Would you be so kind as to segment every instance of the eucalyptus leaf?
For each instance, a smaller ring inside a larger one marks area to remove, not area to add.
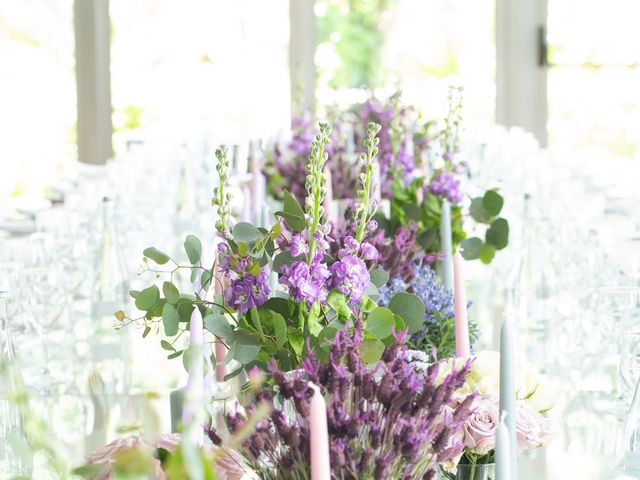
[[[180,296],[180,294],[176,286],[172,282],[166,281],[163,284],[163,292],[166,299],[168,303],[175,304],[177,303]]]
[[[268,309],[278,313],[285,319],[288,319],[290,316],[289,304],[288,300],[284,298],[272,297],[264,304],[262,308]]]
[[[234,336],[234,340],[232,344],[234,351],[233,358],[242,364],[246,364],[254,360],[261,348],[261,344],[258,338],[254,335],[248,332],[237,332]]]
[[[507,221],[503,218],[498,218],[493,222],[489,228],[486,233],[486,242],[494,246],[496,250],[500,250],[504,248],[508,245],[509,233],[509,226]]]
[[[312,306],[309,312],[307,319],[308,328],[310,333],[314,336],[318,336],[322,330],[322,326],[319,321],[319,317],[321,312],[320,302],[315,302]]]
[[[166,336],[171,337],[175,336],[178,333],[179,317],[178,313],[175,307],[171,303],[166,303],[163,308],[162,315],[163,324]]]
[[[145,289],[140,292],[135,301],[135,306],[140,310],[146,311],[150,309],[155,305],[159,298],[159,290],[157,286],[153,285]]]
[[[389,279],[389,274],[385,271],[379,268],[375,268],[370,271],[370,280],[372,284],[379,288],[386,284]]]
[[[363,362],[369,364],[373,364],[379,361],[383,354],[385,349],[385,345],[381,340],[377,339],[365,339],[362,344],[361,349],[361,355]]]
[[[213,313],[208,315],[203,319],[203,323],[206,330],[225,341],[227,343],[231,343],[233,339],[233,330],[224,314],[218,313]]]
[[[144,250],[143,253],[144,256],[152,260],[159,265],[163,265],[167,263],[171,258],[165,253],[159,250],[154,247],[149,247]]]
[[[187,235],[184,243],[184,247],[190,262],[193,265],[197,264],[200,260],[202,253],[202,246],[201,242],[199,238],[193,235]]]
[[[269,329],[274,335],[276,339],[276,344],[279,348],[283,346],[287,339],[287,329],[286,322],[283,316],[279,313],[268,309],[263,306],[263,307],[258,310],[260,320],[264,327]]]
[[[160,344],[162,349],[170,351],[175,351],[175,349],[169,342],[165,340],[161,340]]]
[[[402,318],[408,328],[409,334],[412,334],[418,331],[424,322],[425,310],[425,305],[416,295],[405,292],[398,292],[391,300],[389,304],[389,309],[394,313]]]
[[[481,262],[485,264],[489,264],[493,259],[496,251],[495,247],[491,244],[485,243],[480,250],[479,254],[479,258]]]
[[[463,258],[467,260],[473,260],[479,258],[480,251],[483,245],[483,241],[477,237],[474,237],[463,240],[461,244],[461,253]]]
[[[504,201],[501,195],[500,195],[494,190],[488,190],[483,197],[483,206],[487,214],[493,217],[498,216],[503,207]]]
[[[483,197],[479,197],[472,199],[470,207],[470,214],[473,219],[477,222],[482,223],[489,223],[492,217],[492,215],[485,209]]]
[[[233,228],[231,233],[233,238],[236,242],[241,242],[247,244],[253,242],[262,236],[262,233],[254,226],[249,223],[245,222],[238,222]]]
[[[383,307],[378,307],[370,312],[366,320],[366,324],[365,331],[367,332],[377,339],[384,339],[392,335],[392,326],[395,326],[394,314],[390,309]]]

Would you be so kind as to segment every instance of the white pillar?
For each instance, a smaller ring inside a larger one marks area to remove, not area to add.
[[[77,140],[79,161],[92,164],[104,164],[112,155],[112,136],[110,72],[110,31],[109,0],[74,0],[74,19],[77,93]]]
[[[542,146],[547,145],[547,92],[546,37],[547,0],[496,0],[496,63],[497,67],[496,78],[497,84],[496,117],[497,123],[508,126],[519,126],[535,134]]]
[[[314,10],[314,0],[290,0],[290,42],[289,53],[291,88],[292,112],[294,116],[314,111],[315,103],[315,80],[316,74],[314,61],[316,45],[316,20]]]

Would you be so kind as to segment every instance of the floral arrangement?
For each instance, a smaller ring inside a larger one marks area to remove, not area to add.
[[[413,350],[428,352],[435,350],[440,358],[447,358],[455,356],[455,339],[453,294],[444,287],[434,271],[428,264],[416,264],[414,276],[409,283],[405,282],[401,276],[396,276],[380,289],[379,305],[387,306],[395,293],[403,291],[413,292],[425,305],[425,315],[424,322],[418,331],[409,337],[407,344]],[[479,334],[477,323],[469,317],[469,330],[471,345],[475,342]]]
[[[434,478],[438,464],[452,460],[461,454],[463,446],[458,439],[461,427],[468,417],[475,394],[464,396],[458,392],[470,367],[469,362],[446,373],[441,371],[442,363],[432,362],[423,373],[413,369],[406,358],[407,351],[402,333],[394,335],[394,340],[385,350],[381,360],[370,366],[362,361],[366,347],[363,323],[356,320],[352,333],[347,327],[336,334],[327,362],[321,362],[311,351],[299,370],[283,374],[274,361],[270,366],[277,388],[277,397],[268,389],[261,390],[256,397],[258,404],[266,404],[272,412],[268,419],[258,422],[256,430],[244,443],[242,451],[254,471],[263,479],[310,479],[309,452],[309,400],[312,393],[309,382],[319,386],[327,402],[327,409],[332,478]],[[227,416],[231,432],[243,429],[249,420],[241,412]],[[247,411],[252,413],[256,405],[249,405]]]
[[[161,323],[169,340],[162,340],[161,346],[167,350],[170,358],[181,356],[185,350],[175,348],[178,337],[189,328],[191,313],[198,307],[204,317],[204,327],[228,347],[227,359],[239,361],[240,367],[227,378],[255,365],[265,370],[274,357],[282,369],[291,370],[299,367],[311,347],[324,359],[329,352],[332,337],[346,324],[360,318],[365,323],[364,357],[368,363],[375,363],[391,340],[393,329],[417,333],[424,320],[425,305],[412,293],[398,292],[385,308],[375,304],[378,289],[389,277],[373,266],[378,257],[377,249],[367,240],[378,228],[373,218],[378,206],[376,198],[379,187],[374,178],[375,159],[378,151],[380,125],[370,123],[360,158],[363,169],[359,174],[355,205],[352,210],[354,233],[341,239],[332,256],[330,246],[336,243],[325,215],[323,201],[327,193],[327,178],[325,171],[332,129],[324,123],[311,143],[306,168],[304,208],[290,192],[285,192],[282,211],[275,213],[281,220],[268,230],[243,222],[232,224],[229,195],[225,187],[229,167],[225,148],[216,151],[220,184],[214,189],[213,202],[218,214],[216,227],[220,240],[217,246],[217,257],[211,266],[202,263],[202,242],[191,234],[184,243],[189,264],[180,264],[153,246],[145,250],[145,266],[158,276],[168,276],[161,289],[154,284],[138,292],[131,293],[142,316],[131,318],[121,311],[115,315],[121,322],[141,321],[146,326],[144,336],[155,326],[159,332]],[[180,292],[171,277],[178,269],[190,270],[194,281],[199,278],[199,285],[193,293]],[[223,293],[209,299],[205,293],[215,281]],[[278,275],[282,292],[273,292],[270,283],[272,275]],[[160,266],[170,263],[174,265],[167,270],[150,265],[150,261]]]
[[[483,351],[474,358],[464,384],[458,392],[461,401],[471,394],[475,394],[472,406],[472,412],[465,421],[456,439],[464,445],[464,450],[458,459],[445,465],[445,475],[448,471],[451,479],[455,477],[456,464],[475,465],[493,464],[496,444],[496,434],[500,419],[499,408],[499,352]],[[521,374],[516,383],[517,412],[516,421],[516,430],[518,453],[545,445],[550,440],[550,422],[544,414],[554,405],[543,387],[543,380],[529,364],[519,370]],[[447,366],[441,372],[454,371],[460,360],[450,359]]]

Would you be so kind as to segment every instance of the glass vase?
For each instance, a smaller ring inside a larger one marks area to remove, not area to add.
[[[447,472],[441,468],[440,471],[440,480],[495,480],[495,464],[491,463],[489,464],[459,464],[457,467],[457,473],[453,473]]]

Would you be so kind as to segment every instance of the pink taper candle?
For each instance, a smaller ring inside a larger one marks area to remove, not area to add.
[[[454,301],[455,323],[456,356],[466,358],[470,356],[470,349],[468,323],[467,306],[464,277],[462,267],[462,258],[459,251],[454,254]]]
[[[314,384],[309,382],[309,386],[314,392],[310,402],[310,442],[311,464],[311,480],[330,480],[331,476],[330,460],[329,455],[329,444],[326,405],[325,401],[319,388]]]

